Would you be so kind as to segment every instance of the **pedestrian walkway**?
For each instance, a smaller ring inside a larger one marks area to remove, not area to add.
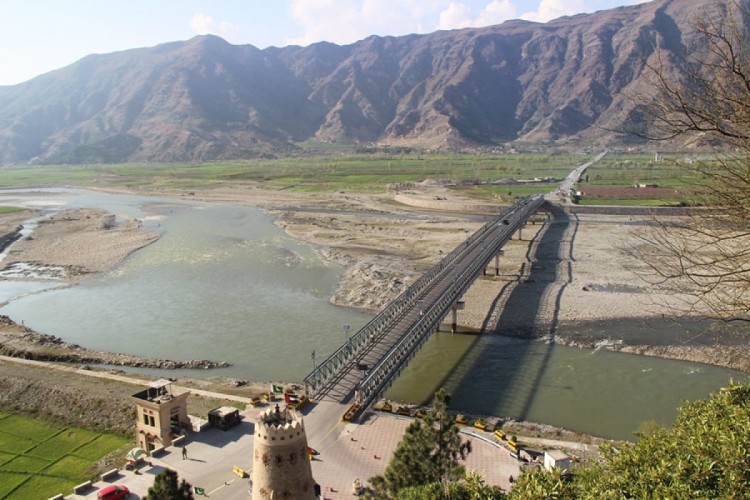
[[[115,374],[110,372],[77,368],[53,362],[30,360],[8,356],[0,355],[0,360],[15,363],[23,364],[72,373],[85,376],[112,380],[134,385],[149,386],[154,380],[139,379],[131,376]],[[174,394],[178,395],[188,391],[193,394],[205,397],[228,400],[250,405],[250,398],[215,392],[175,385],[170,387]]]
[[[352,497],[352,486],[355,479],[359,479],[365,487],[369,484],[368,479],[376,475],[383,474],[406,428],[412,422],[411,418],[375,413],[362,424],[347,424],[343,432],[336,441],[325,449],[319,449],[312,463],[313,476],[321,487],[324,499],[340,499]],[[468,472],[479,472],[485,479],[486,484],[499,486],[505,490],[510,488],[509,476],[518,477],[520,470],[518,461],[510,456],[509,452],[498,444],[492,442],[492,438],[481,439],[476,436],[462,433],[462,439],[469,439],[472,444],[472,452],[468,455],[465,465]]]

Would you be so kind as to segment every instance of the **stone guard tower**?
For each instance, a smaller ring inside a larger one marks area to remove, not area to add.
[[[295,412],[286,408],[281,411],[278,405],[274,409],[269,409],[261,413],[257,419],[255,429],[252,479],[253,485],[252,500],[281,499],[315,499],[315,481],[313,480],[305,430],[302,417]]]

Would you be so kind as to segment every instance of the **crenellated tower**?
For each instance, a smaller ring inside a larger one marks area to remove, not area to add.
[[[301,416],[289,409],[280,409],[278,405],[273,409],[269,409],[261,413],[256,421],[254,441],[254,452],[252,478],[253,485],[252,500],[281,499],[315,499],[315,483],[313,479],[304,424]]]

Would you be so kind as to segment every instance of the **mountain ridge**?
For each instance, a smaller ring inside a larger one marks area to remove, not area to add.
[[[233,45],[214,35],[197,36],[190,40],[85,57],[75,63],[14,86],[0,87],[0,163],[84,163],[141,161],[198,161],[249,158],[294,150],[297,143],[312,139],[336,143],[373,144],[452,150],[501,145],[514,142],[603,144],[628,138],[611,130],[621,130],[637,109],[626,95],[644,91],[646,64],[657,46],[664,50],[673,69],[683,64],[686,47],[695,45],[688,26],[702,8],[691,0],[654,0],[649,3],[557,19],[545,24],[516,20],[494,26],[392,37],[371,36],[343,47],[325,41],[308,46],[270,47],[262,50],[250,45]]]

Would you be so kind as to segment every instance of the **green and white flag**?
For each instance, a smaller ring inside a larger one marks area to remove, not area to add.
[[[199,487],[195,486],[194,489],[195,494],[197,495],[201,495],[205,496],[205,492],[204,488]]]
[[[275,393],[283,393],[283,386],[276,385],[272,384],[272,392]]]

